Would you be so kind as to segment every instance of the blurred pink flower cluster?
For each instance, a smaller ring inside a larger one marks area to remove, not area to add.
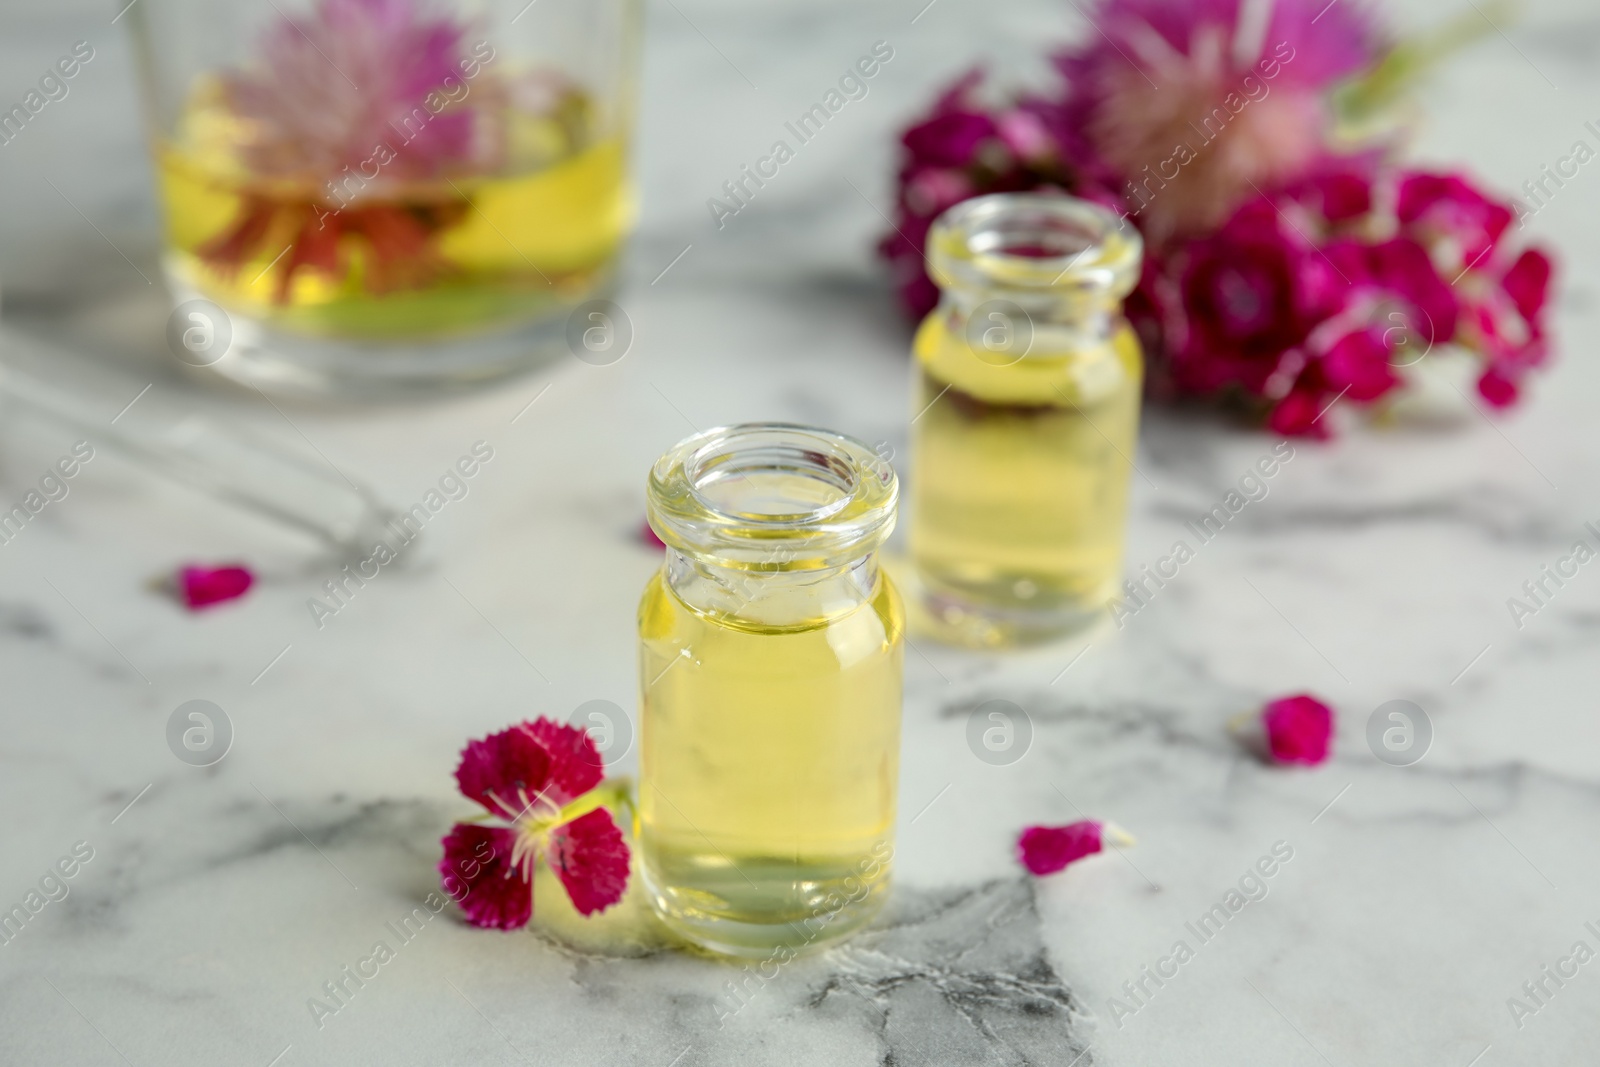
[[[967,73],[903,137],[896,230],[881,242],[909,312],[925,315],[939,298],[923,267],[923,244],[935,216],[968,197],[1006,191],[1055,190],[1104,203],[1139,229],[1147,245],[1143,277],[1126,308],[1150,354],[1152,390],[1160,396],[1206,398],[1239,407],[1283,434],[1327,435],[1321,414],[1337,400],[1371,404],[1406,385],[1405,370],[1437,346],[1456,345],[1479,360],[1478,392],[1496,408],[1514,403],[1524,378],[1548,355],[1544,314],[1553,269],[1549,255],[1512,240],[1513,205],[1487,195],[1461,173],[1409,169],[1389,139],[1354,139],[1341,130],[1332,90],[1374,68],[1382,53],[1376,29],[1353,6],[1289,0],[1263,6],[1242,0],[1101,0],[1083,45],[1055,57],[1064,84],[1059,96],[1024,96],[992,107],[982,101],[982,72]]]

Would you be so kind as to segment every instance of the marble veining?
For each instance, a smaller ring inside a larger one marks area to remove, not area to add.
[[[448,909],[427,916],[439,836],[471,810],[449,777],[462,742],[537,713],[563,717],[591,698],[633,706],[636,600],[659,556],[637,539],[647,464],[690,430],[762,417],[821,422],[904,453],[909,334],[870,255],[890,200],[894,130],[976,58],[1004,77],[1037,78],[1042,43],[1080,31],[1080,16],[1050,0],[745,5],[719,0],[650,4],[640,143],[641,225],[618,300],[637,329],[628,357],[603,369],[563,360],[493,392],[366,410],[282,403],[180,374],[161,344],[166,302],[106,242],[157,278],[155,219],[124,39],[99,3],[65,0],[46,11],[0,11],[0,70],[33,70],[81,37],[98,50],[71,93],[0,152],[1,358],[74,384],[111,418],[132,396],[314,449],[397,503],[413,500],[471,440],[491,441],[497,458],[406,557],[319,629],[306,606],[334,565],[318,548],[149,477],[107,454],[0,554],[0,913],[19,903],[79,843],[95,854],[0,950],[0,1064],[320,1064],[872,1065],[1425,1064],[1466,1067],[1592,1063],[1600,973],[1587,964],[1531,1015],[1507,1004],[1597,922],[1600,719],[1593,714],[1600,577],[1586,569],[1518,629],[1505,601],[1599,516],[1595,281],[1600,234],[1588,169],[1529,224],[1562,250],[1557,361],[1520,408],[1490,425],[1477,413],[1347,428],[1337,444],[1297,443],[1294,461],[1136,615],[1063,644],[1001,658],[947,650],[921,638],[909,655],[895,891],[880,922],[851,943],[760,976],[666,947],[632,894],[612,914],[579,922],[545,879],[534,929],[517,935],[471,930]],[[1540,0],[1432,76],[1417,151],[1513,191],[1596,117],[1595,19],[1577,0]],[[1143,427],[1128,535],[1130,566],[1156,560],[1278,440],[1195,411],[1150,410]],[[881,38],[897,52],[870,88],[721,231],[704,201],[849,59]],[[1271,695],[1319,692],[1341,712],[1333,759],[1310,772],[1267,768],[1230,721]],[[1087,817],[1118,821],[1139,843],[1041,881],[1023,877],[1011,852],[1021,826]],[[150,585],[182,561],[251,560],[266,577],[243,602],[191,617]],[[0,411],[0,501],[16,498],[61,451],[63,431]],[[1397,696],[1422,705],[1435,731],[1428,756],[1410,768],[1380,764],[1367,745],[1368,715]],[[235,732],[228,756],[208,768],[180,764],[164,740],[169,714],[195,697],[223,707]],[[1024,711],[1032,738],[1011,764],[983,763],[967,745],[970,717],[992,699]],[[1293,852],[1266,891],[1203,942],[1187,930],[1272,848]],[[394,954],[374,978],[331,1001],[325,985],[383,940]],[[1143,975],[1183,939],[1194,955],[1159,986]],[[1437,16],[1437,5],[1396,4],[1403,26]]]

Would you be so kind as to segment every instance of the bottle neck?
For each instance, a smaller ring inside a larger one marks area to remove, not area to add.
[[[943,290],[938,314],[946,316],[946,330],[965,339],[976,351],[1022,359],[1026,354],[1047,355],[1069,351],[1107,347],[1125,320],[1120,301],[1113,298],[1088,299],[1082,293],[1019,292],[1001,287],[951,286]]]
[[[787,562],[765,569],[731,566],[695,557],[668,547],[662,573],[667,587],[692,610],[738,628],[804,628],[831,620],[869,603],[877,592],[881,574],[876,549],[840,565],[807,567]]]
[[[1122,326],[1121,301],[1137,285],[1142,257],[1142,239],[1129,223],[1098,204],[1068,196],[1033,193],[1000,193],[968,199],[941,214],[928,231],[926,258],[929,274],[942,289],[946,325],[965,332],[967,344],[986,362],[996,363],[1008,355],[1023,359],[1030,351],[1052,354],[1105,345]],[[1009,324],[1020,340],[1005,346],[985,342],[985,335],[998,341]]]

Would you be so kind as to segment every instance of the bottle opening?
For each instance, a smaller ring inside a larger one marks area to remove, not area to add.
[[[686,473],[693,495],[711,511],[753,523],[788,525],[824,520],[846,506],[857,488],[858,477],[849,456],[830,452],[790,431],[746,430],[715,436],[689,458]]]
[[[1121,300],[1137,282],[1143,243],[1133,226],[1098,204],[1070,196],[1020,193],[1005,193],[972,198],[949,209],[935,221],[928,240],[928,267],[941,286],[977,290],[1009,290],[1015,293],[1054,291]]]
[[[899,485],[893,468],[865,444],[853,438],[822,429],[791,424],[757,423],[714,429],[682,441],[658,460],[649,477],[648,514],[652,527],[665,544],[700,560],[737,566],[771,569],[839,564],[877,548],[893,529]]]

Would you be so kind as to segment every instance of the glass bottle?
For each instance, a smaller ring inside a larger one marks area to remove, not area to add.
[[[916,373],[910,441],[912,463],[910,549],[924,604],[947,639],[983,646],[1007,645],[1056,636],[1088,623],[1115,597],[1120,578],[1129,479],[1136,442],[1142,379],[1141,347],[1120,306],[1139,276],[1143,243],[1134,229],[1100,206],[1072,197],[1032,194],[997,194],[967,200],[939,216],[928,235],[927,265],[942,294],[913,341]]]
[[[232,349],[212,364],[214,372],[280,390],[355,395],[431,390],[515,373],[568,348],[568,321],[587,321],[588,302],[607,296],[635,214],[630,165],[641,0],[170,0],[142,0],[128,7],[165,230],[163,268],[179,309],[203,301],[226,312]]]
[[[647,586],[640,606],[641,734],[639,807],[642,881],[652,906],[669,928],[693,943],[724,954],[777,961],[846,936],[867,922],[885,900],[892,857],[901,717],[903,613],[898,594],[879,565],[878,549],[895,525],[898,482],[892,467],[861,442],[829,431],[774,422],[719,428],[688,438],[656,461],[648,481],[648,519],[667,548],[662,568]]]

